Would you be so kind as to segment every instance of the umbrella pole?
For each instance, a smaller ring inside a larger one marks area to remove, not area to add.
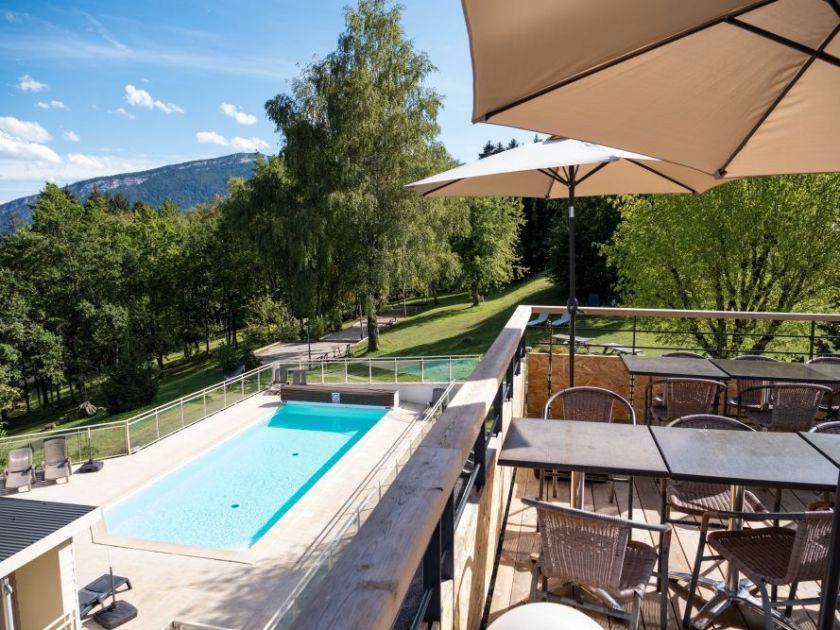
[[[569,289],[568,312],[570,316],[569,359],[569,387],[575,387],[575,362],[576,340],[576,318],[578,307],[576,296],[576,269],[575,260],[576,256],[575,249],[575,180],[577,167],[571,166],[569,170],[568,220],[569,256],[569,275],[568,279]]]

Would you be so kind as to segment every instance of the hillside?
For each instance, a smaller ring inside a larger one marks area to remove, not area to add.
[[[170,165],[145,171],[94,178],[70,184],[69,188],[78,197],[84,201],[95,189],[110,194],[122,193],[132,204],[139,200],[157,206],[168,197],[185,210],[198,204],[210,201],[214,196],[225,192],[228,180],[232,177],[251,178],[256,153],[238,153],[213,159],[199,160]],[[0,230],[5,231],[12,222],[28,223],[31,218],[31,206],[37,198],[37,194],[0,204]]]

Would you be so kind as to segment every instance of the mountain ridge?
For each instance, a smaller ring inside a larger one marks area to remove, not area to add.
[[[140,201],[157,207],[168,197],[184,211],[198,204],[209,202],[218,194],[223,194],[231,177],[251,178],[253,171],[253,165],[258,153],[236,153],[218,158],[202,159],[168,165],[141,171],[98,177],[79,181],[66,186],[84,202],[95,190],[112,195],[122,193],[130,204]],[[31,207],[37,200],[38,194],[15,199],[0,205],[0,231],[6,232],[20,224],[28,224],[31,220]]]

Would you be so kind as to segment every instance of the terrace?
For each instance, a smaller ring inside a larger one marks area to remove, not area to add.
[[[535,510],[521,504],[521,498],[537,496],[537,480],[530,470],[497,463],[513,417],[541,416],[550,377],[554,392],[567,385],[567,355],[555,355],[548,375],[549,356],[538,351],[526,353],[527,322],[538,313],[563,314],[565,307],[521,306],[515,311],[496,341],[394,481],[343,553],[304,587],[277,625],[298,628],[358,627],[376,628],[415,627],[475,628],[492,622],[508,610],[529,601],[532,555],[540,549]],[[761,319],[782,322],[775,347],[787,361],[813,357],[821,339],[815,332],[819,323],[840,320],[837,314],[752,313],[582,308],[584,317],[625,317],[629,334],[639,333],[654,319],[735,320]],[[578,383],[609,388],[631,399],[639,417],[643,419],[645,377],[630,378],[619,356],[577,355]],[[697,527],[676,526],[669,561],[671,571],[691,572],[699,536]],[[659,524],[659,485],[654,479],[637,477],[635,519]],[[623,491],[619,491],[615,503],[608,502],[607,483],[586,484],[584,508],[604,514],[627,515]],[[667,627],[679,627],[685,608],[685,583],[671,583]],[[761,627],[761,617],[737,606],[711,627]],[[781,511],[799,511],[823,494],[808,490],[783,490]],[[660,626],[657,586],[651,580],[642,603],[643,627]],[[817,627],[820,606],[811,604],[796,607],[791,618],[798,627]],[[799,597],[816,597],[821,589],[819,581],[800,584]],[[569,483],[561,481],[556,501],[569,505]],[[611,617],[592,615],[604,627],[622,627],[622,622]],[[758,488],[759,499],[772,506],[773,491]],[[647,346],[644,351],[653,356],[669,348]],[[638,539],[656,544],[656,535],[645,532]],[[816,462],[823,457],[815,451],[808,455]],[[709,576],[723,577],[718,567]]]

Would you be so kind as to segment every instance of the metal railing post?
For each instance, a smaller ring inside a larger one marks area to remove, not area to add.
[[[131,447],[130,434],[130,424],[126,421],[125,426],[126,443],[127,455],[130,455],[132,451]]]
[[[346,358],[344,360],[344,377],[345,381],[344,382],[345,384],[349,383],[348,368],[348,362]]]
[[[501,429],[503,408],[505,397],[505,382],[503,381],[496,393],[493,404],[493,420],[491,429],[492,435],[497,435]]]
[[[155,414],[156,432],[157,440],[160,440],[160,436],[159,417],[159,413],[158,409],[155,409]]]
[[[420,360],[421,362],[421,383],[423,383],[425,382],[424,373],[424,359],[422,356]]]
[[[396,356],[394,359],[394,383],[398,383],[398,362]]]
[[[244,400],[245,395],[245,391],[244,382],[245,378],[244,375],[240,377],[241,379],[241,391],[242,397]]]
[[[809,360],[814,359],[815,332],[816,323],[813,319],[810,323],[809,348]]]
[[[257,392],[258,392],[262,391],[261,386],[261,376],[262,368],[258,368],[256,376],[257,376]]]
[[[185,425],[184,410],[184,402],[183,397],[180,401],[180,415],[181,425],[182,429]]]
[[[372,363],[370,357],[368,360],[369,384],[373,384],[372,375]]]
[[[227,382],[223,382],[222,386],[223,392],[223,407],[227,407],[227,391],[226,393],[227,386]]]
[[[206,390],[202,391],[203,408],[203,412],[202,419],[206,417],[207,415],[206,393]]]
[[[324,360],[321,360],[320,370],[321,372],[321,384],[325,384],[325,364]]]
[[[636,346],[637,324],[637,317],[635,316],[633,317],[632,340],[632,344],[631,348],[634,356],[636,353]]]
[[[449,380],[450,384],[453,380],[453,374],[452,357],[450,356],[448,360],[448,364]]]
[[[89,450],[88,456],[91,460],[93,457],[93,446],[91,428],[88,426],[87,430]],[[83,461],[84,457],[82,453],[81,442],[79,445],[80,457],[80,461]]]
[[[482,422],[473,448],[473,458],[475,469],[475,487],[480,488],[485,484],[486,478],[486,450],[487,434],[484,421]],[[498,401],[502,390],[500,389],[495,397]],[[494,416],[497,412],[494,409]],[[500,404],[499,409],[502,409]]]

